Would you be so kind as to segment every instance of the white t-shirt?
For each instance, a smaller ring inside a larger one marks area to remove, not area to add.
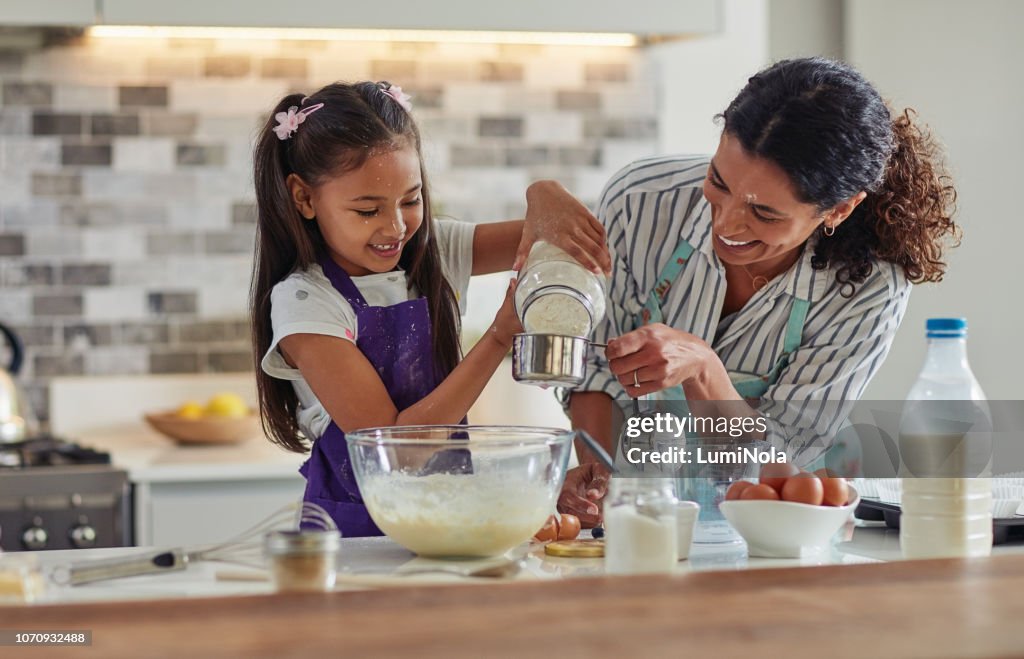
[[[289,366],[278,349],[278,344],[284,337],[294,334],[319,334],[341,338],[355,343],[359,330],[354,309],[333,286],[319,265],[315,264],[303,271],[293,273],[273,287],[271,294],[271,319],[273,331],[272,343],[261,361],[262,370],[272,377],[291,381],[300,402],[297,421],[303,432],[311,439],[317,438],[326,430],[331,420],[326,410],[314,394],[299,370]],[[472,269],[474,224],[449,220],[437,220],[437,238],[443,271],[457,297],[461,314],[465,313],[465,300]],[[369,306],[391,306],[419,296],[418,292],[409,290],[406,272],[398,270],[351,278]]]

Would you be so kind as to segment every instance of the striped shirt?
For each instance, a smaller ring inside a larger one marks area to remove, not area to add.
[[[835,269],[812,269],[813,244],[807,244],[799,261],[755,293],[741,310],[720,319],[726,291],[725,269],[713,250],[711,209],[701,190],[710,160],[707,156],[669,156],[638,160],[617,173],[604,189],[596,215],[606,229],[614,266],[608,289],[607,316],[595,331],[594,340],[601,343],[635,328],[635,320],[681,238],[695,248],[662,304],[665,324],[698,336],[712,347],[730,373],[768,374],[783,354],[784,336],[794,297],[810,301],[800,347],[792,353],[777,382],[766,391],[757,409],[769,418],[769,441],[795,459],[806,463],[821,455],[852,406],[882,364],[906,310],[912,286],[899,266],[880,261],[850,299],[842,296]],[[629,398],[609,369],[602,350],[590,349],[587,379],[574,390],[605,392],[618,401]]]

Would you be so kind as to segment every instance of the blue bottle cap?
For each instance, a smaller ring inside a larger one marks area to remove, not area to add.
[[[926,321],[926,333],[928,338],[953,338],[966,336],[967,328],[967,322],[965,318],[931,318]]]

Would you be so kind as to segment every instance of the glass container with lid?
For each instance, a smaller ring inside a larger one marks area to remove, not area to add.
[[[304,529],[295,531],[274,531],[267,534],[264,539],[264,551],[271,564],[271,569],[277,590],[282,591],[328,591],[334,587],[337,571],[337,561],[341,536],[337,530]]]
[[[605,540],[605,570],[610,574],[668,573],[673,571],[678,560],[677,503],[672,480],[658,477],[625,478],[616,476],[610,481],[608,497],[604,506]]]
[[[520,273],[515,295],[516,311],[525,331],[532,334],[555,334],[580,337],[588,337],[605,314],[606,281],[604,276],[591,272],[563,250],[547,242],[539,241],[534,244]]]

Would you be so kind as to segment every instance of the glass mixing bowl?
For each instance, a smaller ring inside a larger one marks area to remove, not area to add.
[[[362,429],[345,434],[355,475],[367,510],[378,527],[396,542],[421,556],[452,559],[496,556],[530,539],[553,511],[564,480],[574,432],[565,429],[506,426],[402,426]]]

